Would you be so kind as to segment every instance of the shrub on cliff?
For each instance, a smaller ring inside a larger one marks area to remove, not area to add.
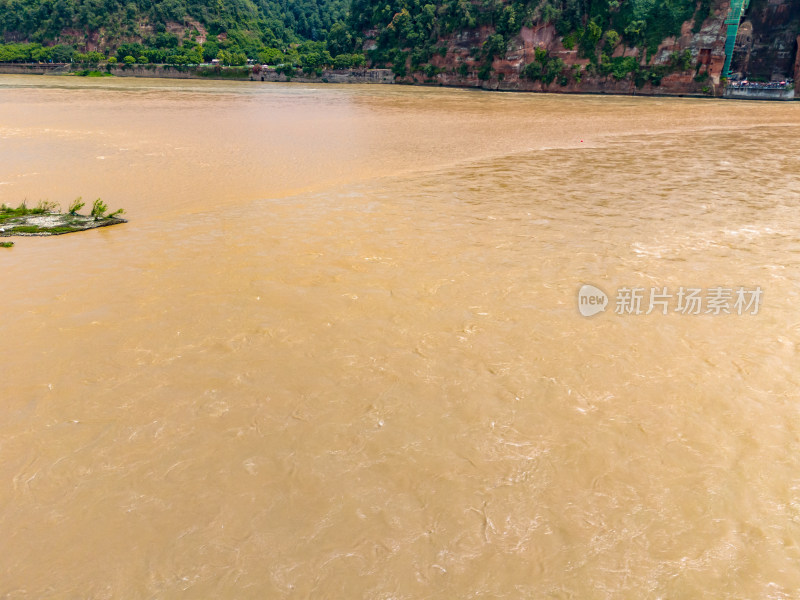
[[[528,64],[523,70],[523,76],[533,81],[541,81],[546,85],[552,83],[555,79],[564,72],[566,66],[563,60],[558,57],[552,57],[546,49],[540,48],[535,49],[535,58],[534,62]],[[561,84],[566,86],[566,83]]]
[[[507,46],[507,40],[500,34],[493,34],[487,38],[483,45],[483,53],[486,60],[491,60],[496,56],[502,56],[505,54]]]
[[[621,80],[631,75],[636,73],[639,68],[639,62],[637,57],[632,56],[608,58],[606,54],[602,54],[602,62],[598,68],[598,72],[602,75],[610,75],[617,80]]]

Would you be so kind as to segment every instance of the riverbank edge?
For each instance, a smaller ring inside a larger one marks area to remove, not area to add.
[[[394,73],[389,69],[362,69],[322,70],[320,74],[307,74],[288,76],[273,69],[264,69],[256,72],[251,68],[237,67],[168,65],[103,65],[95,67],[98,73],[108,74],[118,77],[132,77],[239,81],[321,83],[394,84]],[[70,76],[86,70],[81,65],[10,63],[0,64],[0,74],[55,75]]]
[[[237,67],[137,64],[133,65],[106,65],[98,68],[99,72],[122,77],[213,80],[318,84],[386,84],[428,87],[442,87],[507,92],[552,93],[575,95],[608,95],[662,97],[717,98],[727,97],[722,86],[716,86],[704,93],[678,85],[653,86],[649,84],[639,90],[628,80],[589,79],[578,87],[541,86],[541,82],[513,81],[491,81],[452,79],[421,81],[396,78],[391,69],[351,69],[337,70],[327,69],[317,73],[288,76],[284,73],[271,68],[254,69],[245,67]],[[60,64],[0,63],[0,74],[55,75],[73,76],[85,70],[76,65]]]

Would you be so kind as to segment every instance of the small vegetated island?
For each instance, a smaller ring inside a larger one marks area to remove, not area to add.
[[[78,213],[86,204],[79,198],[70,204],[67,212],[60,212],[60,206],[53,202],[41,201],[36,207],[28,208],[25,202],[14,208],[3,203],[0,207],[0,237],[21,236],[45,236],[58,235],[128,222],[119,216],[125,212],[121,209],[112,213],[108,213],[108,206],[99,198],[95,200],[88,215]],[[0,242],[0,247],[12,247],[14,242]]]

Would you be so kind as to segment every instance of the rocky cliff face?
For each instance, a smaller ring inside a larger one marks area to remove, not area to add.
[[[614,46],[601,39],[594,56],[588,57],[586,51],[580,52],[574,43],[558,34],[554,25],[535,21],[508,41],[505,53],[493,57],[489,70],[484,54],[476,50],[486,47],[496,30],[487,25],[457,31],[438,40],[439,51],[430,60],[431,67],[414,72],[411,68],[397,80],[401,82],[438,85],[478,87],[499,90],[640,94],[644,95],[675,94],[721,95],[720,80],[725,59],[725,42],[727,27],[724,22],[730,8],[730,0],[719,0],[710,4],[707,17],[699,24],[691,20],[684,22],[678,35],[663,39],[655,50],[618,43]],[[800,0],[754,0],[754,9],[761,10],[761,4],[790,5],[794,8],[768,12],[760,39],[776,44],[767,30],[777,22],[783,23],[786,32],[793,31],[791,19],[795,9],[800,13]],[[528,66],[538,60],[545,66],[556,63],[560,68],[554,78],[532,76]],[[797,51],[793,36],[791,45],[780,41],[781,60],[785,60],[790,45],[787,72],[791,73]],[[765,64],[775,64],[778,54],[761,52]],[[365,50],[372,48],[368,32]],[[796,68],[800,70],[800,55]]]
[[[797,37],[800,32],[800,0],[753,0],[740,27],[732,60],[732,70],[738,77],[748,77],[752,79],[771,80],[793,77],[797,80],[796,65],[799,59]]]
[[[445,85],[464,85],[503,90],[643,94],[676,94],[703,93],[712,94],[719,81],[725,58],[724,10],[705,21],[699,33],[691,33],[692,23],[684,23],[682,35],[665,39],[649,60],[639,48],[620,46],[614,49],[612,58],[633,57],[643,66],[667,66],[674,53],[689,51],[692,57],[690,69],[668,72],[657,85],[648,81],[639,86],[631,74],[621,78],[598,74],[591,68],[589,59],[580,57],[576,49],[567,49],[551,24],[542,24],[530,28],[524,27],[512,41],[506,55],[493,61],[491,78],[484,80],[479,79],[476,59],[470,57],[470,48],[483,43],[491,32],[488,28],[454,36],[447,41],[448,53],[443,57],[434,57],[432,63],[444,70],[434,80]],[[564,80],[554,81],[548,84],[542,81],[532,81],[523,74],[525,66],[534,62],[537,48],[546,50],[549,56],[562,59],[571,76]],[[466,64],[469,71],[466,77],[460,75],[456,68],[461,64]],[[707,72],[708,78],[696,76]]]
[[[793,71],[795,76],[793,78],[795,82],[800,81],[800,35],[796,36],[795,44],[797,49],[794,67]]]

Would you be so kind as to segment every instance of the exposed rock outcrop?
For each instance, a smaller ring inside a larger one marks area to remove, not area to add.
[[[789,77],[798,78],[797,64],[798,46],[797,36],[800,31],[800,3],[796,0],[752,0],[744,21],[739,29],[733,54],[731,71],[737,76],[769,81]]]
[[[449,86],[470,86],[501,90],[519,90],[573,93],[672,94],[711,94],[720,81],[721,72],[725,59],[724,10],[720,10],[704,22],[699,32],[693,34],[691,22],[685,23],[680,36],[665,39],[648,61],[641,49],[622,46],[615,47],[613,57],[637,57],[643,65],[655,66],[666,65],[674,54],[689,50],[693,67],[688,70],[673,72],[664,76],[658,85],[648,82],[638,87],[632,76],[617,79],[611,75],[592,74],[589,58],[580,58],[578,50],[565,48],[562,39],[551,24],[541,24],[531,28],[523,27],[520,32],[511,42],[505,56],[493,60],[491,78],[482,81],[478,76],[479,61],[472,56],[471,48],[480,47],[494,31],[488,27],[460,32],[447,39],[447,52],[444,57],[436,56],[430,62],[443,71],[434,77],[421,80],[417,73],[416,80]],[[537,48],[547,50],[550,57],[562,59],[571,75],[567,79],[546,84],[541,81],[531,81],[525,77],[523,71],[526,65],[534,61]],[[466,65],[467,76],[458,72],[461,64]],[[414,74],[400,80],[414,83]],[[695,77],[706,72],[709,77]],[[573,76],[580,69],[579,77]]]

